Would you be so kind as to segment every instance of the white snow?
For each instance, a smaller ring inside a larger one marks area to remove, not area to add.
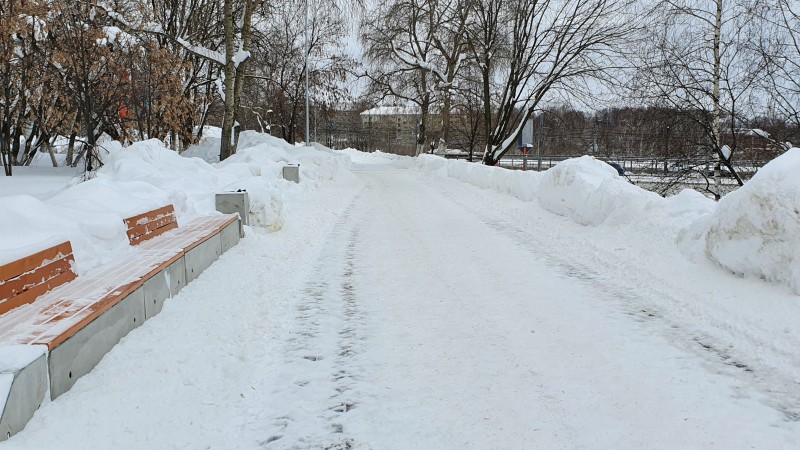
[[[736,273],[761,277],[771,281],[787,282],[794,292],[800,294],[800,176],[800,149],[793,148],[760,169],[746,185],[722,199],[710,220],[706,240],[708,255],[722,266]]]
[[[25,430],[0,448],[321,448],[432,449],[455,448],[797,448],[800,444],[800,327],[800,301],[790,290],[799,252],[800,149],[791,150],[765,167],[744,187],[717,203],[691,190],[664,199],[630,185],[607,164],[587,156],[566,161],[544,173],[522,172],[429,156],[416,158],[291,146],[264,135],[244,133],[237,156],[215,165],[171,153],[153,141],[110,152],[108,166],[98,172],[99,210],[120,211],[111,201],[129,189],[178,200],[182,216],[206,213],[212,187],[248,187],[259,200],[255,209],[274,212],[273,199],[281,199],[280,232],[252,233],[167,303],[162,313],[132,332],[69,392],[41,408]],[[281,165],[299,162],[303,179],[298,185],[278,179]],[[80,200],[95,191],[91,184],[81,196],[62,192],[70,210],[93,211]],[[91,235],[116,232],[102,220],[70,221],[63,226],[99,227]],[[214,137],[186,153],[214,160]],[[50,215],[52,204],[26,196],[28,202]]]
[[[729,160],[731,156],[732,151],[730,147],[727,145],[723,145],[721,148],[721,152],[723,156],[726,160]]]
[[[375,116],[398,115],[419,115],[421,110],[416,106],[378,106],[361,112],[361,116]]]
[[[238,68],[239,65],[248,59],[251,55],[251,53],[242,49],[239,49],[232,57],[233,63],[234,61],[234,66]]]
[[[195,154],[207,154],[207,148],[199,147],[188,152],[183,156],[166,148],[160,141],[154,140],[136,143],[125,149],[117,142],[104,143],[103,166],[92,180],[78,184],[76,178],[59,178],[48,189],[35,188],[41,183],[25,176],[0,178],[0,192],[19,195],[0,196],[0,264],[6,263],[67,240],[71,240],[76,259],[75,270],[81,274],[130,250],[123,219],[168,204],[174,204],[179,223],[201,215],[215,214],[215,193],[241,189],[250,191],[251,216],[254,227],[271,231],[279,230],[283,224],[282,189],[287,192],[314,188],[319,181],[333,179],[350,163],[348,158],[326,151],[294,147],[269,136],[244,133],[240,145],[241,151],[221,164],[213,165],[199,158],[186,157]],[[300,187],[281,179],[281,168],[284,163],[301,163],[304,186]],[[214,146],[218,149],[219,141],[209,137],[205,142],[206,147]],[[22,194],[28,188],[40,198]],[[3,189],[6,183],[14,189]]]

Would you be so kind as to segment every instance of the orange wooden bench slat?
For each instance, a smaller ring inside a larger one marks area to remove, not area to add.
[[[157,220],[156,220],[129,228],[127,232],[129,239],[148,234],[159,228],[169,225],[171,223],[176,222],[176,217],[171,215],[169,216],[165,216]]]
[[[25,273],[13,279],[5,281],[0,281],[0,301],[6,300],[44,282],[54,278],[62,272],[71,271],[74,260],[74,256],[70,254],[65,257],[51,262],[33,271]]]
[[[129,228],[148,223],[154,220],[157,220],[162,217],[170,215],[174,215],[174,206],[170,204],[163,207],[125,219],[124,220],[125,224]]]
[[[151,239],[177,227],[177,220],[174,213],[174,208],[172,204],[123,220],[128,228],[127,233],[131,245],[137,245],[144,241]]]
[[[9,280],[36,269],[42,266],[43,261],[51,261],[67,255],[72,254],[71,242],[67,241],[58,245],[41,251],[34,254],[4,265],[0,266],[0,280]]]
[[[58,287],[75,279],[78,276],[70,270],[68,270],[45,282],[37,285],[15,296],[0,303],[0,314],[5,314],[13,309],[26,304],[32,303],[40,296]]]
[[[173,221],[172,222],[148,232],[134,237],[130,237],[130,241],[131,245],[136,245],[144,241],[151,239],[160,235],[170,230],[178,228],[177,222]]]

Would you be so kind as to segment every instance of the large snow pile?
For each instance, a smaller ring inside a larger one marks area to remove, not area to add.
[[[425,171],[443,174],[476,186],[510,194],[523,200],[536,200],[548,211],[567,217],[580,224],[587,225],[599,225],[605,223],[619,223],[628,221],[640,214],[651,202],[664,200],[657,195],[634,186],[621,177],[613,167],[590,156],[566,160],[545,172],[529,172],[507,170],[464,161],[448,160],[435,156],[423,155],[418,158],[418,165]]]
[[[239,164],[247,164],[253,167],[259,167],[262,172],[272,174],[280,179],[282,167],[287,164],[300,164],[301,183],[310,183],[315,184],[320,181],[333,179],[343,174],[349,169],[350,159],[342,154],[329,149],[319,144],[315,144],[310,147],[290,144],[283,140],[269,135],[252,131],[243,131],[240,136],[239,147],[237,154],[222,163],[221,167]],[[219,137],[207,137],[199,144],[186,151],[183,156],[200,158],[209,163],[219,163]]]
[[[538,193],[539,203],[546,209],[557,214],[569,217],[577,223],[585,225],[598,225],[606,222],[613,223],[627,222],[639,216],[649,202],[662,200],[658,195],[632,185],[618,175],[617,170],[608,164],[588,156],[566,160],[543,173]]]
[[[283,196],[314,188],[317,183],[335,178],[346,171],[350,159],[323,148],[296,148],[272,137],[244,132],[239,152],[222,163],[211,164],[199,158],[186,157],[166,148],[160,141],[154,140],[136,143],[126,148],[116,142],[103,143],[101,154],[104,164],[91,180],[77,184],[45,200],[26,195],[0,196],[0,264],[6,263],[67,240],[71,241],[76,259],[76,271],[80,274],[134,249],[129,245],[123,219],[168,204],[174,204],[179,225],[197,216],[218,214],[215,209],[215,193],[243,189],[250,194],[250,224],[258,229],[277,230],[283,226]],[[291,163],[301,165],[302,182],[298,185],[282,179],[281,167]]]
[[[772,281],[787,282],[795,293],[800,293],[800,175],[800,148],[793,148],[769,163],[758,171],[755,176],[741,188],[723,198],[710,219],[706,239],[706,251],[709,257],[724,267],[739,274],[759,276]]]

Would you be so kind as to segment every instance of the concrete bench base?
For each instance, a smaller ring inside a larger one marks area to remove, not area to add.
[[[160,312],[165,301],[179,292],[186,284],[195,279],[223,253],[238,243],[242,234],[241,221],[233,221],[213,236],[189,249],[179,258],[161,268],[125,297],[63,342],[49,350],[47,345],[14,345],[4,350],[21,353],[26,356],[11,358],[16,362],[0,368],[0,404],[4,406],[0,418],[0,442],[22,430],[49,393],[49,397],[54,400],[72,387],[80,377],[90,372],[123,337],[146,320]]]

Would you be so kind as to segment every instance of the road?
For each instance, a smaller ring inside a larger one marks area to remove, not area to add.
[[[701,292],[686,289],[729,278],[727,274],[641,264],[637,257],[648,250],[610,243],[616,253],[591,239],[592,230],[570,224],[532,204],[385,163],[357,166],[354,179],[289,203],[285,230],[275,234],[249,236],[165,306],[163,313],[133,332],[67,394],[42,408],[26,430],[0,448],[71,448],[357,449],[799,448],[800,435],[794,330],[778,338],[768,332],[776,323],[747,317],[746,308],[725,310],[721,305],[738,301],[733,292],[784,294],[756,280],[739,280]]]

